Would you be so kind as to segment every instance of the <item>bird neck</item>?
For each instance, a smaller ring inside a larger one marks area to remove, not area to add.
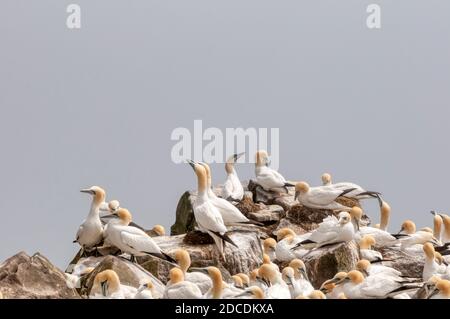
[[[213,278],[213,280],[212,295],[213,299],[220,299],[222,295],[223,287],[223,282],[221,278]]]
[[[380,221],[380,229],[384,231],[386,231],[388,226],[390,215],[390,213],[382,210],[381,212]]]
[[[235,171],[233,163],[226,163],[225,165],[225,169],[228,175],[235,174]]]
[[[99,217],[100,208],[101,204],[101,202],[99,202],[94,199],[91,204],[90,212],[89,213],[88,217],[93,217],[91,218]]]

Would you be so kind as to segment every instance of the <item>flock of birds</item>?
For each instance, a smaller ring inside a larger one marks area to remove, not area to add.
[[[333,183],[329,174],[322,175],[323,186],[311,187],[305,182],[288,182],[279,172],[269,167],[269,157],[266,151],[257,151],[255,168],[256,183],[265,190],[285,197],[291,187],[295,189],[295,199],[302,205],[309,208],[330,210],[335,213],[323,219],[317,229],[298,236],[292,229],[284,228],[276,231],[276,238],[267,238],[262,243],[264,253],[262,265],[248,274],[240,273],[232,276],[232,282],[225,282],[218,267],[192,268],[189,253],[181,248],[170,254],[164,252],[139,225],[132,223],[132,214],[117,201],[106,202],[105,191],[97,185],[81,191],[93,196],[89,216],[80,226],[75,239],[85,253],[94,251],[102,244],[116,247],[133,262],[136,256],[150,255],[159,258],[172,265],[162,298],[180,299],[223,298],[325,299],[330,298],[346,299],[365,298],[399,298],[450,299],[450,269],[446,255],[450,253],[450,216],[433,212],[433,229],[425,228],[418,230],[413,222],[408,220],[403,223],[399,232],[394,234],[387,231],[391,209],[378,192],[368,191],[353,183]],[[230,225],[253,225],[257,227],[259,223],[244,216],[234,204],[244,198],[244,190],[236,172],[234,165],[242,154],[237,154],[230,157],[225,166],[227,177],[220,197],[213,192],[211,186],[211,172],[208,165],[200,162],[188,161],[197,176],[198,190],[193,209],[198,231],[210,234],[221,255],[225,260],[224,245],[237,246],[227,233]],[[306,267],[301,258],[315,249],[354,240],[359,244],[361,258],[354,269],[348,272],[340,272],[322,284],[319,289],[315,289],[309,280]],[[89,298],[157,298],[152,282],[144,283],[138,289],[121,284],[118,275],[112,270],[106,270],[97,274]],[[396,249],[408,254],[425,256],[422,278],[407,278],[401,272],[383,264],[385,260],[380,252],[373,249],[374,246]],[[338,201],[343,197],[361,200],[371,198],[378,200],[380,208],[380,223],[372,227],[364,224],[362,208],[348,207]],[[164,235],[164,228],[158,224],[153,230],[156,235]],[[288,265],[281,270],[277,264]],[[101,211],[107,212],[105,216],[100,216]]]

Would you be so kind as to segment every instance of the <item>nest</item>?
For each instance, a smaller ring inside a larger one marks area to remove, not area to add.
[[[293,223],[301,225],[301,227],[307,231],[310,231],[316,228],[318,224],[322,222],[324,218],[332,214],[332,211],[328,210],[315,209],[306,207],[299,204],[291,207],[291,208],[287,213],[287,218]]]
[[[213,239],[208,233],[204,233],[199,231],[192,231],[187,233],[183,239],[183,243],[189,245],[203,245],[214,244],[214,240]]]
[[[260,210],[261,209],[259,205],[254,203],[250,198],[244,197],[239,203],[235,205],[247,218],[248,216],[248,214],[252,212],[256,212]]]

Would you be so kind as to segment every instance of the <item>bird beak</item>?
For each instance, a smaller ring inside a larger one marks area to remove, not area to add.
[[[437,214],[436,211],[433,210],[429,212],[434,216],[438,215]]]
[[[402,227],[397,234],[397,235],[401,234],[404,230],[404,228]]]
[[[368,271],[366,270],[362,270],[363,275],[366,277],[370,276],[369,275]]]
[[[195,267],[191,267],[190,269],[189,267],[189,272],[198,272],[206,274],[208,274],[208,269],[206,268]]]
[[[192,168],[195,172],[195,167],[196,163],[193,161],[188,159],[187,162]]]
[[[292,279],[290,277],[286,277],[286,281],[287,285],[288,285],[292,286],[293,284]]]
[[[241,156],[245,154],[245,152],[241,152],[243,153],[234,154],[234,162],[238,162],[237,161]]]
[[[299,191],[296,191],[294,196],[294,200],[298,200],[297,199],[300,193]]]
[[[84,189],[80,190],[80,192],[89,194],[94,195],[95,193],[93,190],[89,189]]]
[[[434,295],[438,294],[439,291],[435,286],[433,290],[428,297],[428,299],[431,299]]]
[[[306,270],[304,268],[300,268],[302,269],[299,269],[300,273],[302,274],[305,279],[309,281],[309,280]]]
[[[107,285],[108,287],[107,281],[103,281],[102,283],[101,281],[101,288],[103,296],[105,296],[106,298],[107,294],[107,287],[108,289]]]

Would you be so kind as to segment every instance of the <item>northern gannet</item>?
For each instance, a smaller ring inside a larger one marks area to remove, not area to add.
[[[295,299],[327,299],[326,295],[321,291],[319,290],[314,290],[308,295],[302,295],[302,294],[296,297]]]
[[[344,294],[351,299],[377,299],[390,297],[394,293],[399,293],[404,290],[416,288],[419,288],[418,284],[410,284],[396,280],[389,276],[377,275],[365,277],[359,270],[352,270],[347,275],[346,279],[341,283]]]
[[[275,260],[276,259],[276,255],[275,251],[277,243],[276,240],[270,237],[263,241],[263,252],[269,256],[271,260]]]
[[[293,250],[298,248],[307,244],[312,244],[316,248],[328,245],[346,242],[353,240],[355,234],[355,230],[354,226],[351,221],[351,215],[347,212],[342,212],[337,216],[340,218],[336,218],[334,215],[326,217],[316,230],[313,231],[307,239],[302,241],[291,248]]]
[[[119,278],[116,272],[112,270],[106,270],[99,273],[95,276],[93,285],[90,294],[89,299],[129,299],[134,297],[136,293],[136,288],[124,285],[121,285]]]
[[[169,273],[169,278],[170,280],[165,289],[163,296],[164,299],[201,299],[203,296],[201,291],[197,285],[191,282],[184,280],[184,276],[182,270],[178,268],[172,268]]]
[[[266,289],[267,287],[266,283],[263,280],[259,275],[259,268],[258,268],[251,271],[249,277],[249,286],[256,286],[261,288],[262,289]]]
[[[275,256],[278,261],[283,262],[290,261],[296,257],[294,253],[291,248],[300,241],[293,230],[289,228],[282,228],[276,232],[278,242],[275,247]]]
[[[269,284],[268,288],[265,291],[265,297],[268,299],[290,299],[291,295],[287,284],[283,281],[282,276],[276,269],[270,265],[264,264],[258,269],[259,276]]]
[[[327,298],[330,299],[339,299],[339,296],[344,293],[343,292],[342,285],[338,285],[343,282],[347,276],[347,272],[339,272],[331,279],[327,280],[321,285],[320,290],[321,291],[326,294]]]
[[[244,189],[235,170],[234,165],[237,161],[244,153],[238,153],[240,154],[235,154],[228,159],[225,165],[225,169],[227,174],[227,178],[223,186],[222,193],[222,198],[231,201],[241,201],[244,195]]]
[[[365,236],[369,235],[374,238],[377,246],[390,246],[394,245],[398,243],[397,238],[388,232],[379,228],[367,226],[360,226],[359,223],[362,217],[363,213],[361,208],[357,207],[353,207],[351,211],[351,215],[355,218],[351,221],[355,221],[358,226],[357,227],[358,231],[356,232],[355,239],[359,241]],[[405,237],[408,235],[404,235],[401,237]]]
[[[236,247],[238,246],[228,237],[226,227],[223,220],[222,215],[215,205],[212,202],[208,196],[207,183],[207,175],[205,167],[190,160],[189,163],[196,173],[198,181],[198,194],[193,204],[193,209],[196,222],[200,231],[208,233],[214,240],[222,257],[225,259],[224,250],[225,241]]]
[[[255,172],[256,178],[256,183],[261,186],[264,190],[269,191],[275,191],[283,189],[284,192],[288,193],[287,187],[293,187],[294,185],[287,182],[285,178],[278,172],[268,166],[268,156],[267,152],[263,150],[259,150],[256,154]]]
[[[310,282],[307,274],[306,267],[303,261],[299,259],[294,259],[289,263],[289,267],[291,267],[294,271],[294,279],[298,288],[306,295],[310,294],[314,289],[314,288]]]
[[[305,296],[305,297],[310,295],[314,289],[310,284],[308,286],[302,285],[301,285],[300,281],[295,278],[295,271],[292,267],[288,266],[283,269],[282,273],[282,277],[283,279],[288,285],[291,296],[292,299],[296,298],[300,296]]]
[[[105,241],[106,241],[119,249],[124,253],[129,253],[133,261],[135,256],[141,256],[150,255],[175,264],[175,260],[160,249],[153,239],[142,230],[138,228],[129,225],[132,219],[131,213],[126,208],[120,208],[113,214],[118,216],[118,220],[112,220],[109,222],[105,231]]]
[[[367,276],[382,274],[397,278],[401,278],[403,274],[399,271],[393,268],[382,265],[376,264],[371,264],[369,260],[363,259],[362,259],[357,262],[356,269],[362,273]]]
[[[438,245],[437,241],[434,237],[432,232],[425,230],[420,230],[416,232],[416,226],[414,222],[410,220],[406,220],[402,225],[398,235],[403,235],[405,234],[409,236],[399,239],[401,244],[400,249],[405,250],[415,245],[422,245],[428,242],[434,243]]]
[[[435,285],[436,289],[431,294],[429,299],[450,299],[450,282],[449,280],[439,279]]]
[[[149,283],[142,284],[137,291],[134,297],[134,299],[154,299],[153,296],[153,289],[154,287],[152,282],[147,282]]]
[[[120,208],[120,202],[117,200],[112,200],[108,202],[102,202],[99,209],[103,212],[107,212],[111,213]]]
[[[152,237],[166,236],[165,235],[165,230],[164,226],[160,225],[155,225],[151,230],[147,232]]]
[[[188,272],[191,265],[191,259],[189,254],[186,250],[182,249],[177,249],[174,254],[174,258],[182,271],[184,275],[184,280],[191,282],[197,285],[200,289],[203,295],[212,287],[212,282],[209,276],[203,273],[199,272]]]
[[[442,242],[442,230],[443,220],[441,216],[437,214],[435,214],[433,218],[433,232],[434,236],[438,241]]]
[[[243,283],[244,287],[249,287],[250,285],[250,279],[248,275],[243,273],[238,273],[237,276],[239,276],[241,279]]]
[[[92,248],[101,243],[103,236],[103,227],[99,215],[100,206],[104,202],[105,198],[105,191],[101,188],[97,186],[93,186],[90,188],[81,190],[81,192],[89,194],[93,196],[90,211],[86,219],[80,226],[76,235],[75,242],[79,243],[83,250],[88,250]]]
[[[444,277],[450,279],[450,268],[444,264],[440,265],[436,262],[435,249],[431,243],[426,243],[423,245],[423,249],[425,256],[425,261],[423,271],[423,281],[428,281],[431,277],[435,276]]]
[[[229,287],[223,280],[221,272],[218,268],[213,266],[202,268],[192,268],[193,271],[201,272],[207,274],[211,279],[212,283],[212,287],[203,296],[203,298],[208,299],[223,299],[232,297],[237,294],[236,288]],[[241,291],[239,289],[239,294]]]
[[[372,249],[372,248],[376,243],[376,242],[375,238],[371,235],[366,235],[360,240],[359,245],[361,258],[370,261],[370,262],[381,261],[383,260],[383,257],[381,253]]]
[[[365,189],[358,185],[354,183],[348,182],[332,183],[332,179],[330,173],[324,173],[321,178],[322,178],[322,182],[324,186],[329,186],[342,191],[350,189],[354,189],[352,191],[348,192],[345,196],[349,198],[353,198],[359,200],[361,199],[374,198],[378,200],[380,208],[383,202],[383,201],[379,192],[370,191],[366,191]]]
[[[353,189],[339,190],[334,188],[330,186],[325,186],[311,187],[305,182],[300,182],[295,185],[295,199],[299,201],[299,203],[306,207],[318,209],[322,209],[346,211],[350,211],[352,209],[335,201],[340,197],[344,196]]]
[[[207,195],[211,203],[220,213],[222,217],[223,221],[225,225],[230,225],[247,224],[251,223],[249,219],[243,215],[241,211],[226,199],[220,198],[212,191],[212,184],[211,171],[209,165],[201,162],[200,164],[205,168],[207,180]]]
[[[270,255],[264,254],[263,255],[263,264],[271,265],[276,271],[279,271],[279,266],[272,262],[269,256]]]
[[[441,216],[443,221],[444,229],[441,238],[443,243],[446,244],[446,243],[450,243],[450,216],[443,214]]]
[[[233,280],[234,287],[241,289],[244,289],[245,288],[241,277],[237,275],[232,275],[234,276],[231,276],[232,281]]]

